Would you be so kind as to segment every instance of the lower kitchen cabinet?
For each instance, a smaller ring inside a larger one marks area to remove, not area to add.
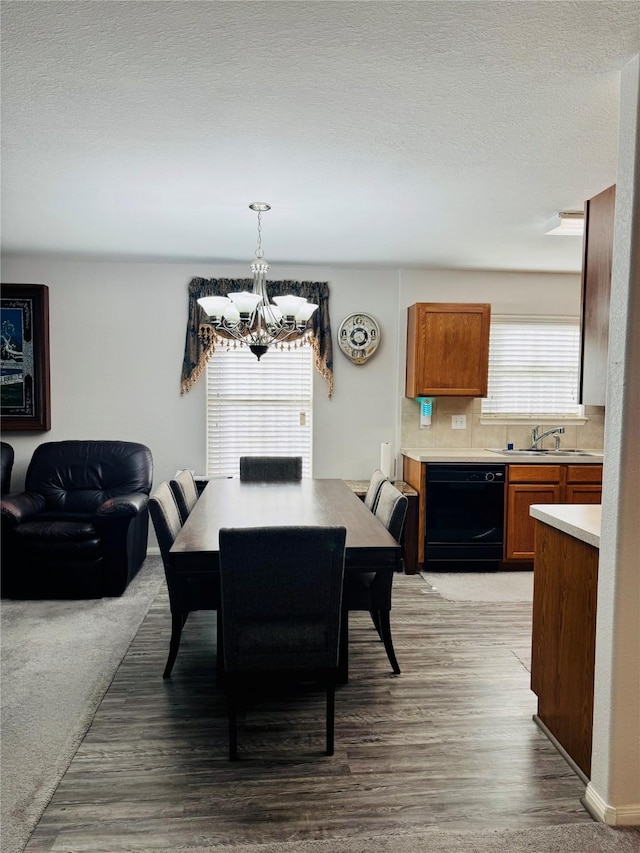
[[[508,465],[507,482],[505,560],[532,561],[534,556],[535,540],[535,522],[528,512],[532,504],[588,503],[596,504],[601,502],[602,465],[575,464],[559,465],[527,465]]]
[[[602,489],[602,465],[588,465],[566,465],[565,503],[580,504],[600,504]]]
[[[533,563],[535,540],[535,523],[529,511],[532,504],[597,504],[601,503],[602,464],[576,463],[549,463],[541,464],[536,462],[532,463],[506,465],[505,494],[504,560],[501,567],[505,569],[521,569],[524,563]],[[403,479],[414,491],[414,507],[410,505],[409,512],[416,513],[406,522],[404,544],[408,574],[425,568],[425,551],[427,502],[427,463],[403,456]]]
[[[505,551],[505,559],[533,560],[535,537],[535,525],[529,514],[530,506],[534,504],[556,504],[560,502],[560,483],[510,483],[508,487],[506,540]]]

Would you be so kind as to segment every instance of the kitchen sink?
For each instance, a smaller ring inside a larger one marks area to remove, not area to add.
[[[542,449],[504,449],[488,448],[489,451],[503,455],[514,456],[543,456],[553,451]]]
[[[535,456],[546,455],[549,451],[542,449],[515,449],[511,450],[502,450],[497,452],[499,452],[510,455],[529,456]]]
[[[568,449],[566,450],[560,449],[558,450],[551,450],[546,452],[552,455],[556,454],[563,455],[588,456],[597,456],[602,455],[586,451],[574,449]]]
[[[600,454],[590,452],[577,449],[562,449],[557,450],[537,449],[526,448],[520,449],[503,449],[487,448],[492,452],[513,457],[524,457],[528,456],[532,457],[551,456],[566,456],[570,455],[575,456],[600,456]]]

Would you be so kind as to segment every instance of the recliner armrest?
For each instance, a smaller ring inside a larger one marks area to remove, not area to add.
[[[101,517],[134,517],[144,510],[148,503],[148,495],[141,493],[131,493],[106,500],[96,511],[96,516]]]
[[[1,515],[3,522],[15,526],[27,520],[34,515],[42,511],[46,505],[45,497],[35,492],[22,492],[4,496],[1,501]]]

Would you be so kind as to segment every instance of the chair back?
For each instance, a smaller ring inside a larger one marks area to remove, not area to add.
[[[241,456],[240,461],[240,481],[269,482],[287,482],[300,481],[302,477],[302,457],[272,456]]]
[[[149,500],[149,509],[158,542],[165,570],[166,573],[170,569],[169,552],[171,547],[182,526],[182,521],[173,492],[166,480],[159,485]]]
[[[399,491],[394,485],[388,481],[382,484],[374,515],[385,525],[391,535],[399,542],[401,536],[408,505],[408,498]]]
[[[183,525],[197,501],[199,496],[193,473],[188,469],[184,469],[177,474],[170,482],[170,487],[173,492],[180,514]]]
[[[222,611],[222,625],[225,669],[230,672],[325,669],[337,667],[338,658],[346,531],[344,527],[311,526],[307,527],[285,526],[284,527],[222,528],[219,534],[219,547]]]
[[[364,504],[374,513],[379,496],[381,487],[388,479],[380,469],[376,469],[372,474],[364,500]]]
[[[132,442],[104,440],[91,441],[77,440],[46,442],[36,448],[29,463],[25,480],[25,491],[40,493],[45,499],[47,512],[86,513],[93,512],[107,500],[120,496],[137,492],[149,495],[151,489],[153,468],[151,451],[145,445]]]

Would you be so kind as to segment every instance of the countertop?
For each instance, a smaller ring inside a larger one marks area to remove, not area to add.
[[[496,452],[492,450],[479,448],[457,448],[453,449],[441,448],[401,448],[401,454],[419,462],[454,462],[487,463],[495,462],[517,464],[600,464],[603,460],[602,450],[585,450],[590,456],[558,452],[542,453],[529,456]]]
[[[345,480],[346,483],[356,495],[361,497],[365,496],[369,485],[369,480]],[[409,497],[417,497],[418,494],[416,490],[408,484],[400,480],[391,480],[392,484],[403,494]]]
[[[547,524],[575,538],[599,549],[600,539],[601,517],[601,504],[577,504],[569,505],[559,504],[557,505],[531,505],[529,514],[534,518]]]

